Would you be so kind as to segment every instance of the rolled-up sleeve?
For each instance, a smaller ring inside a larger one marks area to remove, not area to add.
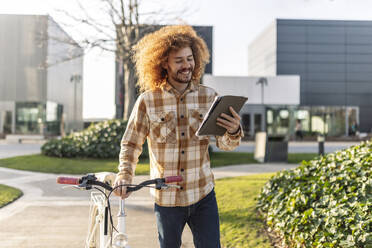
[[[142,147],[148,134],[149,130],[149,121],[146,109],[146,106],[142,96],[139,96],[136,102],[129,119],[126,130],[122,138],[121,143],[121,148],[119,156],[119,165],[118,167],[119,171],[117,175],[119,179],[123,179],[130,184],[135,173],[135,169],[138,162],[138,159],[142,151]]]
[[[241,139],[243,136],[244,138],[244,134],[242,130],[242,127],[241,124],[239,130],[237,134],[232,135],[227,132],[222,136],[216,136],[216,146],[220,149],[225,151],[229,151],[233,150],[240,145]]]

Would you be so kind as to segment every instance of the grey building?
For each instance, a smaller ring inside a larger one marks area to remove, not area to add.
[[[83,128],[82,111],[82,93],[83,51],[63,30],[49,15],[0,15],[0,134],[23,134],[56,135],[60,133],[63,126],[66,132]]]
[[[123,65],[119,62],[117,62],[115,72],[116,70],[115,83],[115,101],[116,111],[115,118],[122,118],[124,109],[124,88],[123,84],[124,72]],[[207,45],[210,55],[210,63],[207,64],[205,68],[205,74],[213,74],[213,67],[212,69],[213,62],[213,26],[192,26],[198,35],[203,38]],[[155,31],[164,26],[160,25],[154,25],[150,27],[152,28],[147,27],[146,31],[142,32],[141,36],[144,36],[146,33]]]
[[[300,91],[300,97],[299,118],[302,122],[304,131],[312,132],[316,131],[335,136],[355,134],[355,124],[357,124],[360,132],[371,132],[372,124],[372,21],[350,21],[278,19],[251,43],[249,47],[249,75],[255,76],[292,75],[300,75],[301,84]]]

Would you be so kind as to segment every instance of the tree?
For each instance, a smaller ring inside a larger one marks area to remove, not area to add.
[[[124,108],[123,119],[128,120],[135,103],[137,94],[136,85],[136,77],[133,63],[131,59],[131,54],[132,48],[139,40],[145,34],[159,28],[154,25],[155,22],[159,23],[163,20],[162,18],[166,16],[168,20],[177,19],[172,16],[178,16],[180,12],[185,13],[185,11],[173,12],[166,12],[159,7],[153,11],[139,13],[139,0],[104,0],[86,1],[90,4],[90,8],[86,6],[77,0],[77,3],[81,12],[81,16],[72,15],[67,10],[58,10],[78,24],[90,28],[91,34],[86,36],[77,43],[87,51],[97,47],[104,51],[113,52],[119,65],[123,66],[124,72],[123,82],[124,96]],[[140,24],[140,17],[147,18]],[[92,5],[93,1],[98,5]]]

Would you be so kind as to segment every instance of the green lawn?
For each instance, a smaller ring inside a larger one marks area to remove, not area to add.
[[[22,156],[0,159],[0,167],[3,167],[15,169],[60,174],[82,174],[100,172],[104,171],[117,172],[118,159],[99,159],[77,158],[62,158],[50,157],[42,155],[28,155],[26,156]],[[252,153],[217,152],[211,154],[211,161],[212,167],[215,167],[227,165],[238,164],[255,163]],[[140,159],[138,166],[137,164],[136,173],[138,175],[144,175],[149,174],[149,163],[148,159]]]
[[[118,161],[117,159],[100,159],[78,158],[62,158],[50,157],[42,155],[28,155],[15,157],[10,158],[0,159],[0,167],[12,168],[13,169],[33,171],[49,173],[64,174],[82,174],[99,172],[106,171],[113,172],[117,171]],[[138,174],[146,174],[146,167],[148,167],[148,160],[142,160],[138,166]]]
[[[210,156],[211,162],[211,166],[214,167],[219,167],[228,165],[247,164],[253,163],[257,163],[257,162],[253,157],[253,153],[246,153],[226,152],[212,152]]]
[[[15,188],[10,187],[5,185],[1,185],[0,183],[0,208],[16,200],[17,199],[21,196],[22,196],[22,192],[19,190]]]
[[[82,174],[100,172],[104,171],[113,172],[117,171],[118,159],[100,159],[78,158],[62,158],[50,157],[42,155],[28,155],[26,156],[22,156],[0,159],[0,167],[49,173],[64,174]],[[217,167],[231,165],[257,163],[254,159],[252,153],[220,152],[215,152],[211,154],[211,163],[212,167]],[[314,158],[317,154],[289,154],[288,159],[290,163],[299,163],[303,160],[308,160]],[[140,159],[138,166],[137,164],[136,173],[138,175],[145,175],[149,174],[149,163],[148,159]]]
[[[289,154],[288,155],[288,163],[292,163],[297,164],[301,163],[303,160],[308,161],[313,159],[319,156],[315,153],[297,153],[293,154],[291,153]]]
[[[255,210],[256,204],[255,196],[257,197],[262,186],[275,174],[271,173],[269,174],[262,174],[216,180],[216,194],[219,207],[219,211],[221,223],[221,238],[222,246],[226,248],[267,248],[271,247],[270,242],[264,230],[263,220]]]

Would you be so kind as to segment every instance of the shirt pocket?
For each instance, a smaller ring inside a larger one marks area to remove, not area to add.
[[[151,140],[157,143],[176,143],[176,124],[175,113],[176,112],[173,111],[169,112],[159,112],[149,113],[150,125],[150,135],[149,135]]]
[[[208,109],[207,109],[201,108],[203,109],[193,109],[189,110],[189,119],[188,117],[189,125],[189,138],[194,141],[207,140],[208,138],[208,136],[196,136],[196,132],[201,124],[205,116],[208,111]]]

